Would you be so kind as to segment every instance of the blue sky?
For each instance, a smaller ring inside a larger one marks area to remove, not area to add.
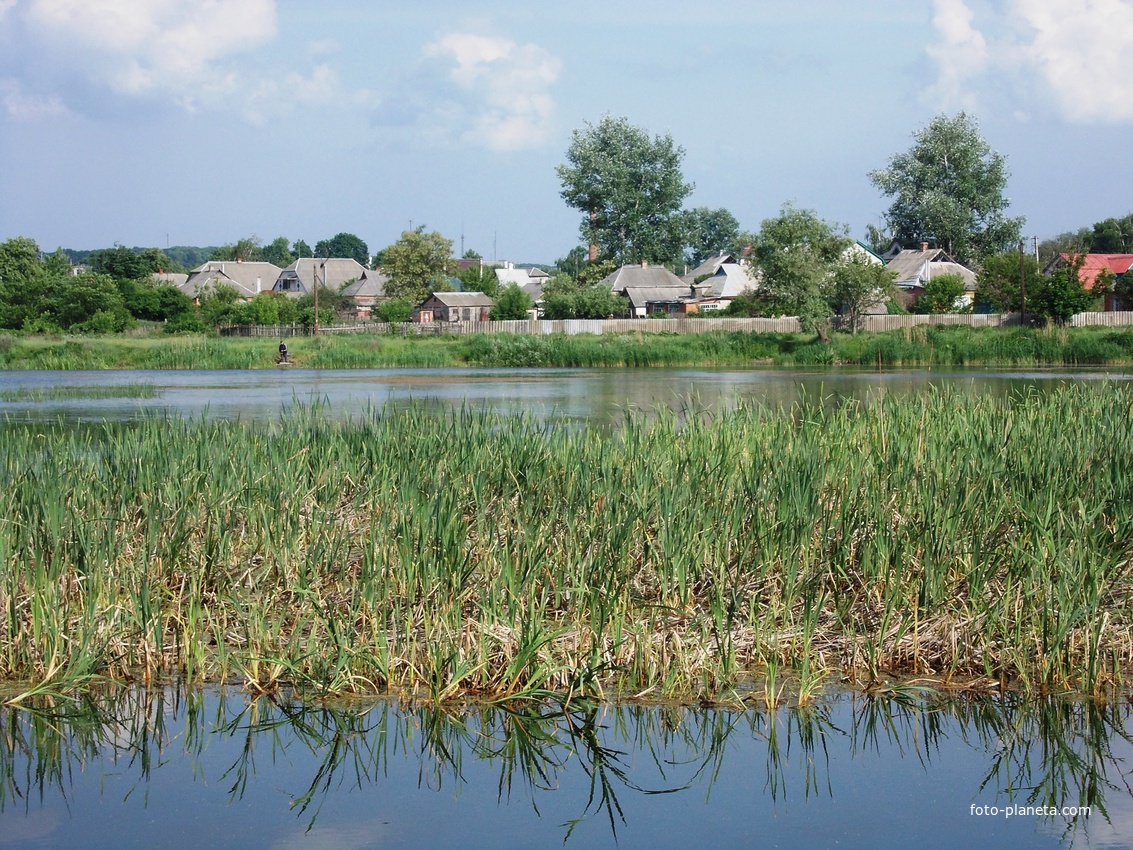
[[[296,0],[0,0],[0,239],[29,235],[44,248],[221,244],[251,235],[317,241],[344,230],[361,236],[375,252],[420,223],[489,258],[549,263],[579,243],[579,215],[561,200],[556,175],[573,130],[610,112],[654,133],[669,133],[685,149],[684,174],[696,187],[686,206],[726,207],[751,231],[788,201],[848,227],[858,238],[888,207],[865,175],[911,145],[911,134],[940,112],[970,111],[990,144],[1009,158],[1011,213],[1027,217],[1026,234],[1043,238],[1133,211],[1133,0],[910,0],[906,2],[585,0],[566,2],[300,2]]]

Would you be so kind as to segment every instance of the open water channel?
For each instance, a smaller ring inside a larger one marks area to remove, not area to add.
[[[304,703],[283,697],[253,699],[235,689],[125,689],[79,698],[0,706],[0,847],[196,847],[353,848],[408,847],[816,847],[1133,847],[1133,742],[1130,705],[994,695],[951,698],[913,688],[874,698],[832,691],[807,708],[733,709],[625,704],[542,705],[509,710],[474,706],[440,710],[381,702]],[[891,392],[914,393],[945,385],[980,393],[1051,387],[1067,380],[1129,380],[1123,370],[719,371],[715,370],[446,370],[208,372],[0,372],[0,419],[52,423],[167,415],[271,420],[295,405],[317,403],[343,417],[410,403],[469,405],[616,428],[628,410],[722,409],[746,400],[789,405],[803,393],[833,402]]]

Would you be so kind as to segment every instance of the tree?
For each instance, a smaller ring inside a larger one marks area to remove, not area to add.
[[[725,208],[712,209],[705,207],[698,207],[682,213],[685,235],[685,261],[691,266],[697,266],[710,256],[720,251],[734,249],[739,237],[739,221]]]
[[[560,273],[553,276],[544,286],[541,303],[541,311],[544,318],[556,320],[569,319],[605,319],[625,316],[628,309],[628,300],[612,291],[609,286],[597,283],[582,286],[565,274]]]
[[[1102,253],[1127,253],[1133,250],[1133,213],[1122,218],[1109,218],[1093,224],[1092,238],[1089,248],[1091,252]]]
[[[598,257],[612,259],[621,264],[645,261],[660,264],[675,262],[680,256],[682,247],[682,220],[678,210],[694,186],[684,181],[679,167],[685,153],[668,134],[651,139],[645,130],[630,125],[627,119],[605,115],[598,124],[575,130],[566,154],[567,162],[555,168],[563,187],[561,195],[567,203],[585,214],[579,231],[591,247],[592,260]]]
[[[527,319],[528,311],[534,306],[531,297],[513,282],[501,291],[490,313],[490,319],[494,321],[515,320]]]
[[[260,261],[262,257],[260,240],[256,235],[238,240],[235,244],[222,246],[215,250],[210,259],[216,261],[234,261],[247,262]]]
[[[1081,280],[1080,272],[1086,256],[1080,254],[1071,257],[1070,262],[1063,264],[1052,272],[1033,299],[1028,294],[1027,311],[1043,318],[1051,319],[1061,325],[1066,324],[1074,315],[1087,309],[1096,296],[1086,290]]]
[[[915,312],[922,314],[958,313],[967,311],[967,305],[963,301],[965,286],[963,277],[958,274],[945,274],[931,278],[926,284],[923,292],[914,305]]]
[[[1017,312],[1022,309],[1022,285],[1024,281],[1029,302],[1034,298],[1045,284],[1037,262],[1031,253],[1023,254],[1021,259],[1019,250],[1000,253],[985,258],[977,277],[976,302],[979,308],[1001,313]]]
[[[291,265],[296,258],[289,248],[289,241],[285,236],[280,236],[262,248],[261,255],[264,261],[269,262],[281,268],[285,268]]]
[[[870,262],[861,254],[856,252],[838,264],[834,271],[830,296],[831,307],[849,317],[852,332],[856,333],[860,323],[860,318],[869,307],[879,302],[885,303],[895,297],[895,274],[879,262]]]
[[[830,303],[834,271],[850,244],[844,229],[821,220],[814,211],[797,209],[787,203],[777,217],[763,221],[760,233],[752,241],[751,261],[757,272],[760,283],[754,295],[768,314],[797,315],[804,330],[821,332],[831,313]]]
[[[339,233],[330,239],[317,242],[314,251],[314,255],[321,258],[352,258],[362,265],[367,266],[370,260],[368,248],[365,242],[356,235],[348,233]]]
[[[43,309],[44,317],[58,328],[99,332],[122,330],[132,322],[116,283],[110,275],[94,272],[87,272],[77,276],[68,275],[55,279],[44,300]],[[81,327],[90,323],[89,327]]]
[[[887,167],[869,173],[869,179],[886,196],[895,198],[886,215],[888,229],[897,240],[906,245],[927,241],[939,245],[961,263],[972,264],[991,254],[1007,250],[1019,241],[1024,218],[1007,218],[1004,213],[1010,204],[1003,194],[1008,176],[1005,157],[993,151],[980,135],[975,121],[962,111],[953,118],[940,114],[925,128],[914,133],[915,143],[909,151],[892,157]]]
[[[389,299],[374,306],[374,314],[379,321],[392,324],[397,323],[404,323],[411,320],[415,303],[405,299]]]
[[[109,276],[118,281],[147,279],[155,273],[171,270],[177,265],[159,249],[153,248],[140,250],[127,248],[120,243],[109,249],[100,249],[90,252],[87,259],[92,271]]]
[[[462,259],[482,259],[482,255],[473,249],[470,248],[464,252]]]
[[[462,288],[466,291],[479,291],[494,298],[499,290],[498,281],[493,268],[480,264],[462,269],[457,275],[461,282]]]
[[[424,300],[431,293],[446,285],[453,243],[437,232],[425,233],[422,225],[413,230],[403,232],[400,239],[383,250],[383,269],[389,279],[385,288],[386,294],[392,298],[406,299],[416,304]]]
[[[19,329],[35,321],[42,311],[42,301],[52,282],[62,276],[51,277],[41,259],[37,243],[30,238],[18,237],[0,243],[0,329]]]
[[[565,257],[560,258],[555,261],[555,266],[557,270],[573,279],[577,278],[584,268],[587,262],[587,250],[580,245],[570,249]]]
[[[295,260],[303,257],[310,258],[315,256],[313,250],[304,240],[300,239],[293,244],[291,252]]]

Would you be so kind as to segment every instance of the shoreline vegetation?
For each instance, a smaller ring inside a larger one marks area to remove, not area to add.
[[[696,701],[806,702],[835,681],[871,693],[920,686],[1112,696],[1133,667],[1133,392],[1119,384],[1092,384],[977,398],[947,390],[834,404],[804,397],[790,410],[745,404],[734,410],[631,415],[617,432],[478,411],[384,410],[340,422],[310,407],[272,424],[178,419],[56,427],[6,423],[0,472],[0,680],[14,703],[118,681],[240,682],[254,694],[292,688],[308,698],[392,694],[433,701],[642,697]]]
[[[806,334],[723,332],[700,334],[635,333],[595,336],[481,334],[444,336],[350,335],[288,338],[287,342],[293,367],[314,369],[476,367],[750,367],[754,365],[813,366],[830,365],[873,366],[1117,365],[1133,363],[1133,328],[971,328],[959,326],[920,326],[897,331],[832,335],[828,343]],[[222,338],[203,336],[47,336],[0,334],[0,369],[67,370],[134,369],[256,369],[276,367],[278,341],[270,338]]]

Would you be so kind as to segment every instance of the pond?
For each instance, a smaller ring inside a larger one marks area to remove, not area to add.
[[[0,708],[0,847],[264,847],[287,848],[459,847],[831,847],[1124,847],[1133,834],[1128,704],[1018,699],[1013,696],[954,698],[911,691],[877,698],[834,692],[810,708],[706,709],[672,705],[532,704],[516,707],[404,708],[391,701],[321,704],[221,690],[130,689],[73,700]]]
[[[825,399],[862,398],[879,393],[914,393],[945,385],[966,387],[974,392],[1004,392],[1028,387],[1049,388],[1067,381],[1096,380],[1128,381],[1133,375],[1122,369],[920,369],[898,370],[764,368],[749,370],[675,369],[442,369],[191,371],[0,371],[0,418],[21,421],[127,420],[151,415],[176,415],[268,421],[296,405],[322,403],[335,415],[348,416],[383,407],[422,403],[454,407],[469,405],[501,412],[524,411],[540,417],[601,424],[619,421],[628,410],[683,409],[691,404],[711,409],[726,408],[743,399],[775,405],[792,405],[801,395]]]

